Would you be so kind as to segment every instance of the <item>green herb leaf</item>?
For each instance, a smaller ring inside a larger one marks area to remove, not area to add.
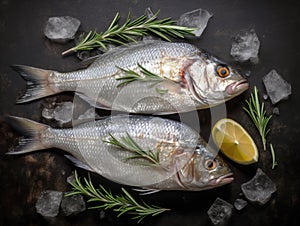
[[[278,164],[276,160],[275,153],[274,149],[272,144],[270,144],[270,148],[272,157],[272,169],[274,169]]]
[[[127,151],[129,151],[133,153],[134,155],[127,158],[125,159],[127,160],[136,158],[140,158],[148,160],[150,162],[150,166],[158,166],[160,165],[159,160],[159,152],[154,153],[152,150],[148,150],[148,151],[145,150],[136,143],[130,135],[126,132],[126,136],[120,138],[120,140],[119,140],[111,134],[109,133],[110,138],[108,140],[104,140],[104,142],[114,145],[115,145]]]
[[[164,78],[160,77],[160,76],[153,73],[148,70],[139,64],[138,65],[139,69],[141,74],[129,69],[119,68],[121,70],[126,73],[126,76],[123,76],[115,79],[122,82],[117,85],[117,87],[119,87],[130,83],[136,81],[155,81],[159,82],[164,80]]]
[[[246,101],[248,108],[244,107],[243,108],[248,114],[251,118],[255,125],[258,130],[262,140],[264,150],[266,150],[266,137],[268,134],[270,130],[268,129],[267,128],[269,122],[272,117],[272,115],[268,116],[266,116],[266,112],[264,107],[264,103],[260,104],[258,93],[256,86],[254,86],[254,93],[251,94],[250,99]]]
[[[168,93],[168,90],[164,89],[156,88],[156,92],[160,94],[164,94]]]
[[[132,219],[136,219],[140,223],[145,217],[150,216],[155,216],[171,209],[162,208],[154,205],[149,205],[142,201],[141,203],[137,202],[123,187],[122,190],[123,194],[119,195],[113,195],[111,191],[104,188],[103,186],[99,185],[99,188],[95,188],[91,181],[90,174],[88,178],[84,178],[84,183],[81,183],[81,181],[77,174],[75,170],[75,182],[70,183],[72,187],[72,191],[66,194],[66,196],[71,196],[76,194],[80,194],[88,197],[87,202],[99,202],[100,205],[89,207],[89,209],[101,209],[105,210],[112,209],[119,214],[116,216],[118,217],[126,213],[132,215]]]
[[[120,17],[119,13],[116,14],[110,25],[106,31],[98,33],[94,31],[90,31],[77,45],[70,49],[63,52],[62,55],[68,54],[68,53],[86,50],[91,50],[95,48],[102,47],[105,49],[107,49],[106,45],[110,43],[113,44],[124,44],[127,42],[136,42],[135,38],[152,33],[167,41],[172,41],[166,36],[168,35],[175,38],[184,38],[184,36],[189,35],[194,36],[193,32],[196,28],[190,28],[176,25],[176,22],[168,18],[156,20],[159,11],[148,20],[145,14],[134,20],[131,19],[129,13],[125,22],[122,26],[118,25]]]

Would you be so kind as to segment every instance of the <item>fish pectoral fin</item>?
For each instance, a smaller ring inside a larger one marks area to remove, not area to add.
[[[88,171],[95,172],[95,171],[86,164],[81,161],[70,155],[65,155],[65,157],[71,161],[72,163],[73,161],[73,164],[77,167],[84,169]]]
[[[167,115],[176,114],[179,112],[177,111],[171,111],[169,112],[159,112],[151,114],[153,115],[157,115],[158,116],[163,115]]]
[[[182,93],[182,88],[180,84],[180,83],[167,79],[165,79],[160,82],[156,84],[155,89],[156,87],[156,92],[159,94],[173,93],[177,93],[178,94]]]
[[[138,194],[140,195],[147,195],[156,193],[160,191],[161,190],[155,189],[141,188],[137,188],[135,189],[131,189],[140,193]]]

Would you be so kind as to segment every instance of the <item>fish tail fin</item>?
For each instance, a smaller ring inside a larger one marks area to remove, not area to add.
[[[7,119],[8,123],[15,129],[23,134],[24,134],[24,138],[19,139],[19,145],[12,151],[5,153],[8,154],[21,154],[31,152],[48,148],[48,147],[44,145],[41,141],[41,135],[49,126],[24,118],[12,116],[8,116]]]
[[[19,103],[23,103],[27,102],[44,97],[52,95],[58,93],[50,87],[54,85],[49,76],[54,72],[54,71],[37,68],[28,66],[20,65],[12,65],[11,67],[21,75],[23,79],[27,81],[27,89],[24,95],[19,98],[16,102]]]

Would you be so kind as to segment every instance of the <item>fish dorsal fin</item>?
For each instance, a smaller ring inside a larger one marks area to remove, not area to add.
[[[154,43],[160,42],[164,42],[163,41],[153,40],[146,40],[142,41],[132,42],[119,46],[118,46],[109,50],[105,53],[96,58],[94,62],[90,64],[89,68],[97,67],[98,65],[108,57],[115,53],[122,54],[122,52],[130,50],[134,48],[135,48],[146,45],[150,45]]]

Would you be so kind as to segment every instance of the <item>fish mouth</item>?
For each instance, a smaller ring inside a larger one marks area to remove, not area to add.
[[[249,88],[249,85],[246,79],[241,79],[243,80],[240,80],[231,84],[226,87],[226,92],[230,95],[235,95],[239,94],[243,92]]]
[[[224,175],[212,180],[211,183],[211,185],[215,187],[230,183],[234,180],[233,173],[229,173],[225,175]]]

